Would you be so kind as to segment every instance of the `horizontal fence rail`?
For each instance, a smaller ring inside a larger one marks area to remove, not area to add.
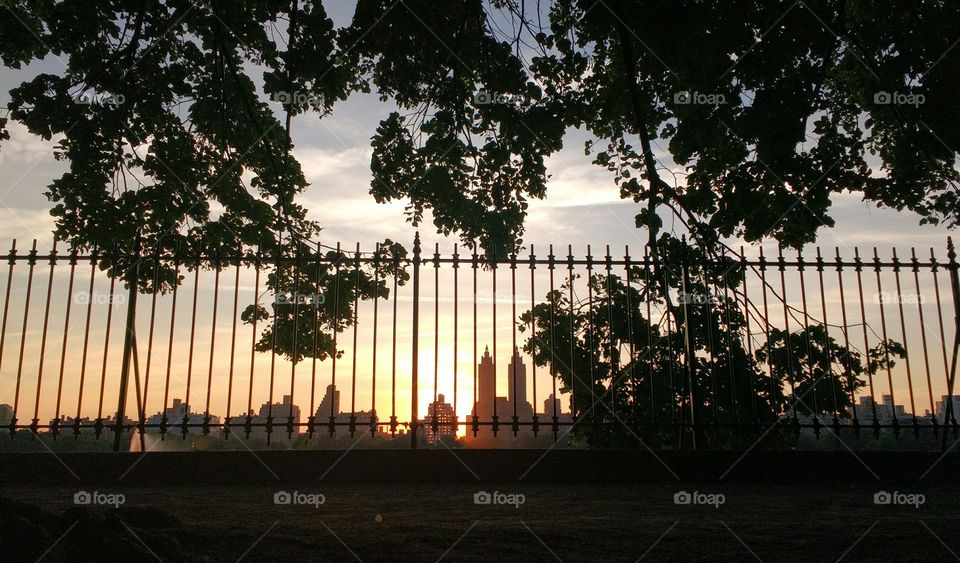
[[[409,254],[400,246],[370,250],[312,243],[289,253],[266,252],[261,248],[225,249],[195,255],[166,250],[133,255],[99,249],[18,249],[14,240],[6,259],[0,327],[0,424],[12,437],[103,441],[118,449],[149,449],[156,440],[221,438],[322,446],[366,436],[381,444],[417,447],[452,442],[474,447],[545,446],[558,442],[595,446],[651,445],[674,448],[734,448],[807,430],[812,433],[930,431],[936,436],[956,433],[960,397],[954,394],[958,327],[958,262],[951,242],[944,260],[934,250],[861,254],[860,249],[747,255],[743,249],[708,254],[686,247],[637,254],[550,247],[494,258],[455,245],[451,254],[422,246],[418,235]]]

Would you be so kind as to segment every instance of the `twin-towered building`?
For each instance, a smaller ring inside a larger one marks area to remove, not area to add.
[[[534,433],[532,425],[535,410],[527,396],[527,370],[518,349],[515,346],[507,370],[507,396],[497,396],[496,391],[496,364],[487,347],[478,365],[477,378],[477,396],[473,411],[466,421],[466,433],[465,440],[473,447],[484,447],[500,444],[507,444],[519,438],[532,437]],[[543,431],[552,423],[555,409],[558,417],[566,420],[570,415],[564,415],[553,395],[544,401],[544,412],[537,415]],[[480,425],[475,437],[472,428],[472,415],[477,415]],[[514,434],[514,416],[518,424],[516,436]],[[498,422],[496,435],[494,431],[493,420]]]

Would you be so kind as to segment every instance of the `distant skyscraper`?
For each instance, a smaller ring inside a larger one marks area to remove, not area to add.
[[[455,438],[457,430],[456,424],[457,418],[453,406],[445,402],[445,395],[439,394],[436,402],[431,403],[428,408],[428,412],[427,416],[422,423],[425,429],[425,433],[426,441],[431,444],[436,444],[439,439],[446,438]],[[435,415],[437,427],[435,432],[433,425]]]
[[[508,367],[508,397],[511,402],[521,405],[527,402],[526,385],[526,368],[516,346],[514,347],[513,354]]]
[[[314,435],[317,440],[326,440],[330,435],[330,417],[334,418],[334,425],[333,429],[335,435],[349,435],[351,420],[353,416],[353,428],[355,432],[368,432],[372,421],[377,417],[375,408],[368,411],[340,412],[340,392],[333,384],[327,385],[325,394],[314,414]]]
[[[513,438],[513,425],[514,415],[521,425],[517,427],[517,437],[533,433],[530,426],[534,413],[533,407],[527,399],[526,386],[526,367],[516,346],[507,368],[508,397],[496,396],[496,369],[495,360],[486,348],[479,364],[477,376],[478,380],[477,401],[474,407],[474,412],[481,423],[475,437],[468,421],[467,432],[467,440],[476,442],[476,445],[494,447],[502,442],[502,438]],[[492,424],[495,413],[499,424],[496,438]]]
[[[293,398],[289,395],[284,395],[281,403],[265,403],[261,406],[259,414],[260,418],[265,418],[269,415],[272,415],[273,423],[278,426],[286,423],[291,416],[294,424],[299,423],[300,417],[300,407],[291,403]]]
[[[326,386],[326,392],[316,412],[316,416],[315,420],[319,422],[328,420],[330,416],[336,416],[340,414],[340,391],[336,390],[333,384]]]
[[[544,414],[553,417],[555,409],[558,414],[563,414],[563,407],[562,403],[558,398],[557,400],[555,396],[552,392],[544,402]]]
[[[476,415],[481,419],[490,419],[493,415],[493,409],[496,393],[496,377],[494,360],[490,355],[488,347],[485,347],[484,354],[478,366],[478,393],[476,409]]]
[[[960,395],[953,395],[952,397],[945,395],[941,396],[941,400],[936,402],[935,413],[937,419],[942,425],[946,420],[946,406],[950,404],[952,412],[950,418],[951,422],[955,420],[960,420]]]

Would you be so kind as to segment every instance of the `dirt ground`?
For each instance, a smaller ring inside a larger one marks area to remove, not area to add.
[[[476,504],[474,496],[481,489],[465,485],[367,486],[337,485],[280,489],[276,487],[137,487],[85,492],[96,502],[122,502],[119,507],[75,504],[76,486],[11,488],[1,490],[0,561],[306,561],[804,561],[952,561],[960,551],[960,490],[954,486],[887,485],[837,486],[808,485],[794,486],[704,485],[695,484],[527,486],[514,483],[484,487],[492,504]],[[895,504],[877,505],[873,496],[884,490]],[[684,490],[695,504],[676,504],[674,496]],[[291,504],[276,504],[277,493],[288,493]]]

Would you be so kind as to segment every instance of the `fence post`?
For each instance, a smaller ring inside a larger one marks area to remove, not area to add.
[[[118,402],[114,431],[113,451],[120,451],[123,429],[123,423],[125,416],[125,408],[128,386],[132,352],[135,345],[135,330],[137,295],[138,295],[140,239],[138,234],[133,255],[134,262],[132,276],[130,270],[126,271],[126,277],[129,285],[128,296],[128,305],[125,325],[124,346],[122,360]]]
[[[960,275],[956,252],[952,237],[948,237],[948,263],[954,307],[955,321],[955,337],[951,365],[947,383],[947,395],[944,407],[944,431],[942,441],[942,447],[946,452],[951,419],[956,430],[956,415],[953,411],[953,396],[958,357],[958,349],[960,349]]]
[[[695,358],[690,330],[688,313],[690,280],[687,248],[685,236],[682,236],[681,263],[682,270],[680,306],[682,311],[683,325],[684,353],[687,370],[687,378],[691,439],[692,449],[696,450],[698,446],[698,431],[696,419],[696,413],[697,409],[695,387],[696,379],[694,366]],[[669,293],[669,286],[664,290]]]
[[[412,361],[411,384],[411,410],[410,419],[411,449],[418,449],[418,430],[419,424],[417,418],[418,414],[418,376],[419,304],[419,291],[420,287],[419,272],[421,261],[421,249],[419,232],[415,232],[413,255],[413,300],[412,323]]]

